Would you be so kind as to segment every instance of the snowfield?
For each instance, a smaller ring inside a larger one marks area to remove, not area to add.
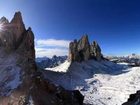
[[[128,68],[129,72],[118,75],[112,76],[113,75],[99,74],[94,75],[94,77],[90,79],[87,79],[85,80],[89,86],[89,88],[85,88],[85,90],[81,91],[84,96],[85,94],[85,98],[84,103],[88,103],[94,105],[121,105],[128,100],[130,94],[136,93],[137,90],[140,90],[140,67],[136,67],[132,68]]]
[[[125,102],[126,102],[129,97],[130,94],[136,93],[137,90],[140,90],[140,67],[128,67],[127,64],[116,64],[109,61],[103,61],[99,62],[92,60],[80,63],[78,63],[76,62],[71,64],[66,61],[66,62],[58,67],[52,69],[53,71],[48,70],[43,71],[46,78],[47,79],[51,80],[54,83],[58,85],[60,85],[67,89],[71,90],[75,90],[76,89],[80,90],[81,92],[85,97],[84,101],[85,105],[121,105]],[[68,71],[65,73],[61,72],[63,71]],[[68,68],[68,63],[70,65]],[[67,67],[68,69],[66,70]],[[55,72],[58,71],[60,72]]]

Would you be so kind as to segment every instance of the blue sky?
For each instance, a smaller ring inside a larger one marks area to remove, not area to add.
[[[78,39],[84,34],[88,34],[91,41],[96,40],[100,45],[104,54],[109,55],[124,55],[134,53],[140,54],[140,16],[140,0],[35,0],[0,0],[0,16],[6,16],[10,21],[13,16],[15,11],[21,11],[23,16],[24,21],[26,25],[26,27],[31,26],[35,35],[36,47],[37,52],[37,56],[47,56],[51,57],[53,54],[60,55],[64,55],[68,53],[68,43],[75,38]]]

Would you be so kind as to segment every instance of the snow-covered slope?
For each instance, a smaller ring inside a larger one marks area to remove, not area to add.
[[[85,88],[85,90],[81,91],[86,97],[85,98],[85,103],[89,103],[95,105],[120,105],[125,102],[126,102],[129,97],[130,94],[135,93],[136,93],[137,90],[140,90],[140,67],[135,67],[133,68],[129,68],[127,73],[119,74],[121,75],[116,75],[98,74],[94,75],[94,77],[90,79],[87,79],[85,80],[86,82],[89,86],[89,88]],[[86,90],[88,91],[85,91]]]
[[[73,90],[77,89],[81,91],[81,93],[85,96],[84,103],[88,105],[120,105],[126,101],[129,97],[130,94],[134,93],[138,90],[140,90],[140,67],[135,67],[131,68],[129,67],[125,64],[121,64],[121,65],[113,63],[109,61],[103,61],[99,62],[92,60],[88,61],[87,61],[80,63],[75,62],[71,64],[69,68],[66,66],[68,65],[62,64],[61,66],[51,69],[54,71],[47,70],[43,71],[46,78],[49,79],[56,84],[58,84],[66,88],[66,89]],[[68,68],[68,69],[66,73],[58,72],[55,71],[62,71],[64,70],[62,66],[62,65],[66,67]],[[58,68],[62,70],[57,70]]]
[[[44,70],[48,70],[56,72],[67,72],[68,68],[69,69],[71,62],[68,62],[67,59],[64,63],[60,64],[61,65],[53,68],[47,68]]]

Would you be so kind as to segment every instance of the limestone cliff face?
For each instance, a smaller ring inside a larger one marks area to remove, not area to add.
[[[95,59],[99,61],[102,60],[103,56],[102,57],[101,49],[97,42],[96,41],[92,41],[94,42],[90,45],[88,38],[87,34],[86,36],[85,34],[79,41],[75,40],[74,41],[70,43],[69,48],[69,60],[72,61],[79,61],[77,62],[85,61],[91,59]]]
[[[43,75],[37,70],[35,60],[34,38],[34,35],[31,28],[26,29],[22,19],[21,13],[20,12],[16,12],[11,22],[10,22],[4,17],[3,16],[0,20],[0,24],[2,24],[2,28],[0,31],[0,83],[0,105],[82,105],[83,101],[83,96],[78,92],[80,91],[68,91],[63,88],[59,86],[56,86],[50,82],[44,79]]]

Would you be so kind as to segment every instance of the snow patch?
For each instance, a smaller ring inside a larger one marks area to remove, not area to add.
[[[34,103],[31,95],[29,98],[29,104],[27,105],[34,105]]]

